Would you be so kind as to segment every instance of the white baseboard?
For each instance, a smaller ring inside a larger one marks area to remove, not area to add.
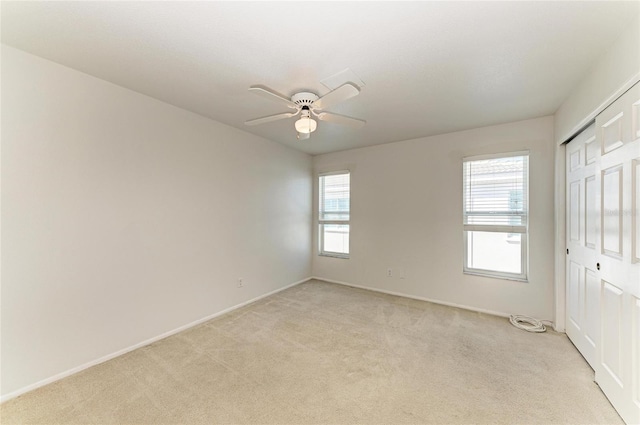
[[[257,301],[310,280],[313,278],[309,277],[241,303],[231,307],[202,318],[136,344],[78,366],[50,377],[24,387],[0,397],[0,403],[10,400],[28,392],[62,379],[94,366],[153,343],[193,327],[217,317],[235,310]]]
[[[429,298],[417,296],[400,292],[386,290],[364,286],[353,284],[346,282],[313,276],[312,279],[328,282],[365,290],[413,299],[423,301],[425,301],[441,305],[459,308],[467,310],[492,315],[502,317],[509,317],[511,314],[502,312],[478,308],[461,304],[453,303]]]

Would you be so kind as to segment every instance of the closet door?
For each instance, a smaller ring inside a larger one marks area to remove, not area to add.
[[[625,421],[630,424],[640,423],[640,83],[636,85],[611,105],[596,118],[596,141],[598,148],[596,159],[596,178],[599,230],[597,240],[597,252],[595,277],[599,285],[600,297],[600,337],[595,380]]]
[[[600,289],[597,276],[596,264],[597,250],[597,238],[599,229],[597,201],[596,166],[597,149],[595,133],[595,125],[591,125],[566,146],[566,225],[567,231],[566,244],[567,248],[566,281],[566,333],[594,370],[597,363],[597,350],[600,333],[599,321]]]

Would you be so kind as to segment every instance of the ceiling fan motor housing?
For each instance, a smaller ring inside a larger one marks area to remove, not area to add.
[[[295,94],[291,97],[291,101],[300,107],[304,107],[305,106],[310,107],[311,104],[319,98],[316,94],[308,92],[301,92]]]

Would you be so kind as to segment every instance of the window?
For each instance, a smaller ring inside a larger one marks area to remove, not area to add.
[[[466,273],[526,281],[527,277],[528,192],[528,153],[517,153],[467,158],[463,160],[464,269]]]
[[[330,256],[342,258],[349,258],[350,182],[350,173],[347,171],[339,171],[341,172],[321,174],[319,178],[319,251],[320,255]]]

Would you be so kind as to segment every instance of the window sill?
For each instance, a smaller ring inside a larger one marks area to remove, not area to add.
[[[349,259],[349,255],[328,253],[319,253],[318,255],[320,256],[334,258],[345,259]]]
[[[485,272],[472,270],[463,270],[463,274],[490,278],[494,279],[507,280],[525,283],[529,282],[527,277],[520,277],[504,274],[497,274],[489,272]]]

